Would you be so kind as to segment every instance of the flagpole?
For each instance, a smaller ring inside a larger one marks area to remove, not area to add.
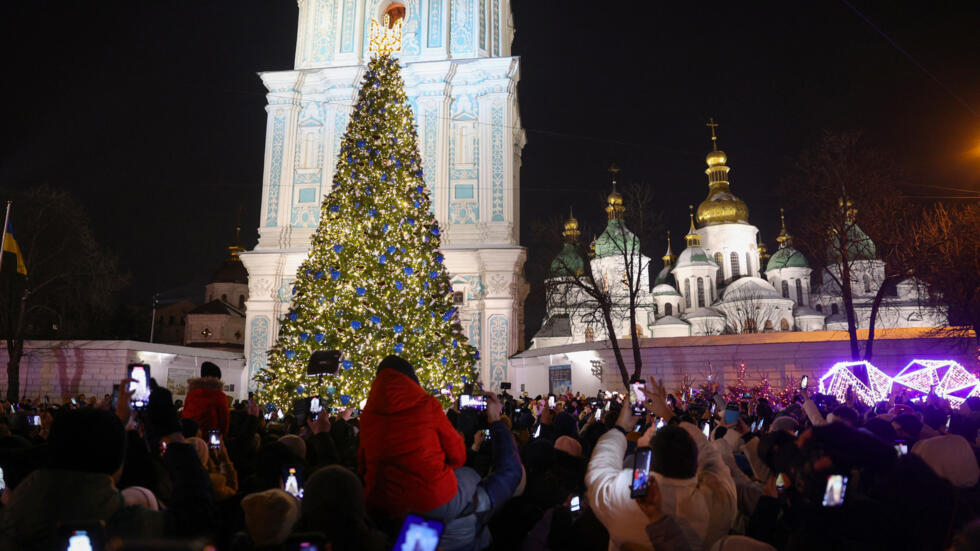
[[[6,207],[6,211],[2,233],[2,237],[0,237],[0,269],[2,269],[2,265],[3,253],[7,230],[7,226],[8,227],[12,201],[8,200]]]

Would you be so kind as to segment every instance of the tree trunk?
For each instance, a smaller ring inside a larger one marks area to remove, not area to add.
[[[891,280],[889,278],[885,278],[878,290],[872,303],[869,322],[869,330],[865,348],[864,361],[870,361],[872,357],[875,334],[876,321],[877,315],[884,297],[886,284]]]
[[[619,346],[618,339],[615,333],[615,329],[609,308],[603,308],[603,316],[610,342],[612,346],[620,374],[623,381],[624,387],[628,392],[630,379],[621,350]]]
[[[841,279],[840,283],[842,295],[842,300],[847,319],[852,361],[856,361],[860,360],[860,350],[857,335],[857,327],[853,303],[853,298],[850,275],[850,265],[845,261],[841,261]]]
[[[641,377],[642,365],[641,352],[639,344],[639,339],[636,330],[636,312],[635,299],[631,299],[630,314],[630,327],[631,343],[632,347],[634,364],[633,368],[632,379],[637,379]]]

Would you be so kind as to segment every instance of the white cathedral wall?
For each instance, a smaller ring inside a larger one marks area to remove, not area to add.
[[[757,238],[758,230],[754,225],[733,223],[705,226],[696,230],[701,237],[701,245],[715,260],[717,252],[722,255],[722,269],[726,283],[733,279],[731,253],[735,252],[738,259],[739,274],[759,276],[760,261],[757,246]],[[750,267],[745,266],[747,261],[751,263]]]
[[[482,381],[491,388],[507,378],[507,357],[521,347],[523,328],[522,306],[528,287],[522,276],[526,251],[519,245],[519,158],[524,142],[515,95],[520,66],[516,58],[506,57],[411,63],[403,68],[407,96],[415,114],[426,184],[433,195],[434,213],[443,230],[443,250],[453,283],[466,294],[458,312],[466,334],[482,353],[479,364]],[[287,312],[296,271],[307,253],[311,237],[318,224],[322,198],[332,187],[335,162],[364,67],[344,66],[313,70],[272,72],[260,75],[269,90],[264,178],[258,244],[254,250],[241,255],[250,277],[247,307],[246,352],[251,376],[266,365],[266,353],[277,337],[279,319]]]

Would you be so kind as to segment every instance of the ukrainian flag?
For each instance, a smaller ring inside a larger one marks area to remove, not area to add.
[[[3,238],[2,250],[3,254],[10,253],[16,258],[16,271],[21,274],[26,275],[27,271],[23,256],[12,230],[12,226],[8,218],[5,232]]]

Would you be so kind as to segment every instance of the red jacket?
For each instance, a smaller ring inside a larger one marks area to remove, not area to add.
[[[396,518],[410,512],[425,512],[448,503],[457,492],[457,481],[453,470],[466,464],[465,442],[449,421],[438,401],[407,376],[393,369],[382,369],[374,380],[368,399],[360,418],[359,470],[364,477],[367,502],[373,507],[384,511]]]
[[[223,435],[227,434],[229,426],[229,409],[227,396],[223,391],[223,384],[221,380],[213,377],[188,379],[189,391],[185,399],[182,414],[182,418],[191,418],[198,422],[202,435],[211,430],[219,430]]]

